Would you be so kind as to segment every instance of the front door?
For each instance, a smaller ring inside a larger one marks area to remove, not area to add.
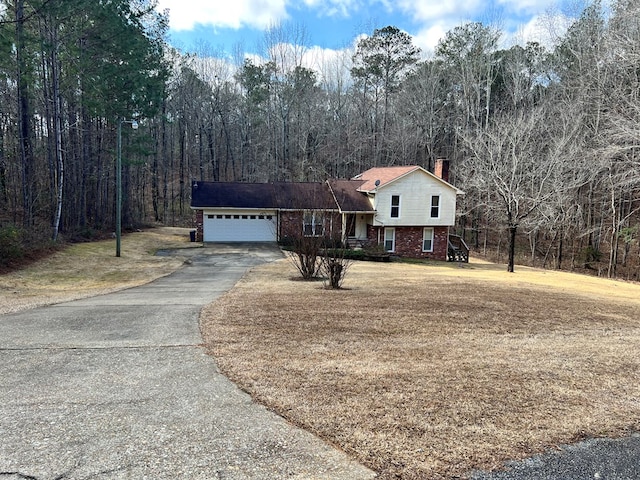
[[[346,218],[346,228],[347,236],[350,237],[355,237],[356,235],[356,215],[354,214],[348,214]]]

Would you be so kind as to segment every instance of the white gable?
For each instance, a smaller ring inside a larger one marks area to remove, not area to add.
[[[375,219],[375,225],[394,226],[451,226],[455,225],[456,195],[462,192],[425,170],[420,168],[413,171],[379,187],[375,190],[373,199],[374,207],[377,212]],[[399,216],[395,218],[391,216],[391,205],[393,196],[399,196]],[[438,217],[432,217],[432,204],[434,195],[439,198]]]

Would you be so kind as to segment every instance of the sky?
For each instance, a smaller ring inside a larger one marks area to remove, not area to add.
[[[328,50],[340,50],[353,45],[362,34],[372,34],[374,29],[392,25],[410,34],[416,46],[420,47],[426,58],[448,31],[469,21],[480,21],[487,25],[497,26],[504,33],[503,42],[505,47],[530,40],[549,43],[549,25],[553,25],[554,31],[560,34],[579,9],[574,0],[570,0],[574,6],[558,5],[556,0],[295,0],[159,0],[159,10],[169,9],[170,23],[169,39],[171,44],[182,51],[204,53],[210,56],[224,56],[230,58],[239,52],[250,56],[263,54],[265,31],[279,24],[294,38],[304,38],[304,46]]]

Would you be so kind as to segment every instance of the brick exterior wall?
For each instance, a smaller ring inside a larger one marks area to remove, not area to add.
[[[367,224],[367,240],[368,246],[372,247],[378,245],[379,233],[381,229],[380,227],[375,227],[371,224]],[[383,232],[380,232],[380,242],[383,243],[384,241],[383,236]]]
[[[422,252],[423,232],[423,227],[395,227],[395,254],[399,256],[413,258],[421,258],[447,261],[448,237],[448,227],[434,227],[433,252]],[[380,239],[380,243],[384,243],[384,227],[375,227],[369,224],[367,227],[368,240],[374,245],[378,243],[378,238]]]
[[[279,214],[279,232],[278,239],[281,240],[290,237],[296,237],[302,233],[303,225],[303,211],[281,211]],[[341,238],[342,219],[338,213],[329,212],[325,212],[324,225],[324,229],[325,235],[334,238]]]
[[[299,235],[302,228],[302,212],[296,211],[279,212],[279,225],[278,240]]]
[[[449,227],[434,227],[434,252],[422,252],[423,227],[395,227],[396,255],[411,258],[423,258],[446,261],[448,244]],[[279,215],[279,240],[301,234],[302,229],[303,211],[282,211]],[[341,236],[342,221],[339,213],[325,213],[325,233],[334,238]],[[367,238],[371,246],[378,244],[380,238],[380,243],[384,243],[384,227],[378,227],[368,224],[367,229]],[[203,210],[195,210],[196,242],[203,242]]]
[[[196,238],[196,242],[203,242],[203,210],[196,210],[195,213]]]

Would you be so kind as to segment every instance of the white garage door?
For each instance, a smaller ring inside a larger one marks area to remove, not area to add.
[[[205,214],[203,226],[203,240],[206,242],[274,242],[277,240],[276,229],[276,218],[275,214]]]

